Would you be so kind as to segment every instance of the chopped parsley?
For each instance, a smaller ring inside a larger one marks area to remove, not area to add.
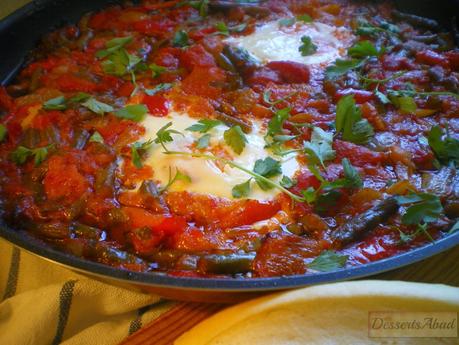
[[[161,74],[167,71],[167,68],[163,66],[155,65],[157,64],[153,63],[149,65],[148,64],[148,68],[152,71],[152,74],[153,78],[159,77]]]
[[[66,100],[64,96],[60,96],[55,98],[54,98],[47,101],[43,103],[43,109],[48,110],[63,110],[67,109],[67,107]]]
[[[16,150],[11,153],[11,157],[12,161],[19,165],[21,165],[25,163],[29,157],[34,157],[34,163],[36,167],[43,162],[46,158],[48,154],[49,149],[55,145],[50,143],[50,145],[38,148],[32,149],[23,146],[19,146]]]
[[[208,132],[210,130],[215,127],[223,124],[220,120],[208,119],[204,119],[200,120],[195,124],[185,129],[188,131],[204,133]]]
[[[5,126],[2,124],[0,124],[0,142],[1,142],[5,139],[7,134],[7,130],[6,126]]]
[[[135,167],[139,169],[143,167],[143,165],[141,159],[141,155],[150,148],[153,144],[153,140],[149,139],[151,140],[149,140],[145,142],[137,142],[131,145],[131,158],[133,163]]]
[[[448,131],[446,131],[446,137],[442,130],[439,126],[434,126],[431,130],[428,135],[428,143],[435,155],[438,160],[441,164],[447,165],[452,162],[456,167],[459,167],[459,140],[449,136]]]
[[[338,133],[341,132],[344,140],[359,144],[364,144],[375,134],[372,126],[367,120],[362,118],[361,112],[360,108],[356,106],[355,101],[352,95],[348,95],[341,98],[337,105],[336,112],[335,126]]]
[[[211,134],[205,134],[199,138],[196,142],[196,147],[199,149],[204,149],[208,147],[210,143]]]
[[[291,108],[287,107],[276,111],[274,115],[270,120],[268,124],[268,128],[267,135],[269,136],[273,136],[277,134],[279,134],[283,132],[283,125],[285,121],[290,115]]]
[[[102,50],[100,50],[96,53],[96,57],[99,58],[104,58],[114,53],[122,48],[126,45],[132,42],[132,37],[130,36],[126,36],[128,37],[123,37],[115,38],[109,41],[105,44],[106,49]]]
[[[317,46],[313,43],[311,38],[308,36],[302,36],[301,39],[301,44],[299,48],[299,52],[300,51],[302,56],[306,56],[314,54],[317,50]]]
[[[117,117],[139,122],[143,120],[148,111],[148,109],[145,105],[141,104],[136,104],[132,105],[128,105],[123,108],[118,110],[114,113]]]
[[[172,175],[172,170],[170,166],[169,168],[169,178],[168,182],[160,191],[161,193],[168,189],[171,186],[176,182],[178,181],[182,181],[187,183],[191,183],[192,181],[191,177],[186,174],[182,172],[178,169],[176,167],[176,172],[173,178]]]
[[[348,49],[348,55],[352,57],[353,58],[357,58],[361,59],[362,58],[382,55],[383,51],[378,50],[373,44],[372,42],[365,40],[364,41],[360,41],[355,44],[355,45]]]
[[[270,178],[282,174],[281,163],[278,161],[270,157],[263,159],[258,159],[254,165],[253,172],[257,174],[266,178]],[[264,190],[268,190],[273,188],[272,184],[268,184],[263,180],[255,178],[256,181],[260,188]]]
[[[351,70],[358,68],[362,66],[364,62],[364,60],[356,59],[351,59],[347,60],[337,59],[334,63],[334,65],[332,65],[326,68],[325,74],[328,79],[335,79],[345,74]]]
[[[103,144],[104,143],[104,139],[103,138],[99,132],[95,131],[91,136],[89,139],[89,142],[95,142]]]
[[[315,164],[319,164],[325,168],[324,161],[331,160],[335,158],[335,152],[332,148],[333,140],[333,134],[330,132],[326,132],[318,127],[313,127],[311,138],[311,142],[304,142],[303,146],[305,152],[308,156],[309,162]]]
[[[160,144],[166,152],[170,152],[169,151],[165,145],[165,143],[172,142],[173,140],[172,136],[173,134],[177,134],[183,136],[183,134],[177,130],[169,129],[173,124],[172,122],[168,122],[166,125],[159,129],[157,133],[156,132],[156,137],[154,141],[156,144]]]
[[[247,180],[247,181],[237,185],[232,188],[232,195],[234,198],[238,198],[247,197],[250,193],[250,187],[251,179]]]
[[[172,41],[172,45],[176,47],[185,47],[189,45],[189,39],[188,35],[185,31],[181,30],[180,30],[175,33],[173,38]]]
[[[100,115],[104,115],[106,113],[114,111],[114,109],[112,106],[105,103],[99,101],[92,97],[91,97],[81,104],[83,106],[87,108],[93,112]]]
[[[169,83],[162,83],[157,85],[152,89],[144,89],[145,93],[150,96],[152,96],[157,93],[162,91],[166,91],[172,88],[173,84]]]
[[[311,262],[307,266],[311,269],[317,271],[325,272],[337,270],[345,266],[349,257],[348,255],[342,255],[330,250],[324,251]]]
[[[230,128],[224,132],[224,139],[227,145],[231,147],[234,152],[238,154],[241,154],[245,147],[247,142],[248,142],[246,137],[244,133],[239,125],[237,125]]]

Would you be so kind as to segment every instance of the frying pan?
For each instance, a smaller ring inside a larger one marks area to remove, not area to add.
[[[459,232],[453,233],[435,242],[389,258],[359,266],[342,269],[338,271],[280,277],[243,279],[171,277],[163,273],[139,273],[116,268],[79,258],[54,249],[38,239],[32,237],[24,231],[7,227],[0,218],[0,236],[17,246],[40,257],[79,272],[114,284],[156,293],[169,298],[210,302],[232,302],[270,291],[300,287],[308,285],[359,278],[380,273],[411,264],[451,248],[459,244]],[[80,1],[74,0],[35,0],[0,21],[0,82],[3,86],[9,83],[26,61],[28,52],[35,47],[40,37],[62,25],[76,22],[85,13],[99,9],[117,1],[103,0]],[[399,10],[436,19],[443,27],[456,30],[457,25],[455,15],[459,15],[459,0],[406,0],[395,2]]]

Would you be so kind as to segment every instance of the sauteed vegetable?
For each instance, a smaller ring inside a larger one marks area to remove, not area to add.
[[[459,229],[459,53],[452,36],[434,21],[395,11],[390,2],[369,3],[319,0],[249,2],[236,6],[206,1],[154,1],[114,6],[86,15],[77,23],[47,34],[12,84],[0,89],[0,216],[14,229],[26,231],[59,249],[97,262],[130,270],[198,277],[226,276],[250,278],[330,271],[383,259],[438,240]]]

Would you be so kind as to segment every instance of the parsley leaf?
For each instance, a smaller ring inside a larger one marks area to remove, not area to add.
[[[287,107],[276,111],[274,115],[271,119],[268,124],[268,128],[267,135],[269,136],[273,136],[277,134],[282,133],[283,129],[283,124],[285,121],[290,115],[291,108]]]
[[[348,49],[348,55],[352,57],[353,58],[363,58],[373,56],[377,56],[381,55],[382,51],[378,51],[378,49],[374,46],[372,42],[365,40],[364,41],[360,41],[355,44],[355,45]]]
[[[101,102],[92,97],[88,99],[83,103],[81,105],[87,108],[93,112],[100,115],[104,115],[105,113],[114,111],[113,107],[110,105]]]
[[[269,178],[276,176],[282,173],[281,164],[280,162],[270,157],[263,159],[258,159],[254,165],[253,172],[264,177]],[[266,190],[273,188],[271,185],[269,185],[264,181],[256,178],[255,180],[261,189]]]
[[[121,109],[117,110],[114,114],[118,117],[128,119],[137,122],[139,122],[143,120],[148,111],[148,109],[145,105],[141,104],[136,104],[132,105],[128,105]]]
[[[153,142],[151,139],[145,142],[137,142],[131,145],[131,158],[133,163],[135,167],[139,169],[143,167],[143,165],[141,161],[141,154],[147,150],[152,146]]]
[[[185,31],[181,30],[180,30],[175,33],[173,38],[172,41],[172,45],[176,47],[185,47],[189,45],[189,39],[188,35]]]
[[[47,101],[43,103],[43,109],[48,110],[64,110],[67,108],[66,101],[64,96],[61,96],[54,98]]]
[[[245,182],[234,186],[232,189],[232,195],[234,198],[238,198],[247,197],[250,193],[250,185],[251,179],[250,179]]]
[[[208,147],[210,142],[211,135],[210,134],[206,134],[202,136],[197,140],[197,145],[195,146],[199,149],[203,149]]]
[[[333,63],[335,64],[326,68],[325,74],[328,79],[335,79],[345,74],[351,70],[358,68],[362,66],[364,62],[364,60],[356,59],[352,59],[346,60],[338,59]]]
[[[184,135],[180,132],[172,129],[167,129],[173,125],[173,123],[172,122],[168,122],[165,126],[161,127],[156,134],[157,135],[154,141],[156,144],[160,144],[164,149],[167,153],[168,151],[167,147],[166,149],[165,143],[173,141],[172,134],[178,134],[183,136]]]
[[[104,143],[104,139],[103,138],[99,132],[95,131],[91,136],[89,139],[89,142],[95,142],[103,144]]]
[[[417,111],[417,106],[415,101],[413,97],[409,96],[402,96],[400,97],[390,96],[390,99],[393,104],[404,114],[413,114]]]
[[[307,14],[302,14],[304,15],[299,15],[295,18],[299,21],[301,21],[305,23],[309,23],[313,22],[313,21],[312,17]]]
[[[157,64],[153,63],[149,65],[148,64],[148,68],[152,71],[152,75],[154,79],[155,78],[159,76],[163,73],[167,71],[167,68],[163,66],[155,65]]]
[[[106,49],[104,50],[100,50],[96,53],[96,57],[99,58],[104,58],[112,54],[131,42],[132,42],[132,37],[130,36],[126,36],[128,37],[123,37],[115,38],[105,43]]]
[[[91,96],[91,95],[87,93],[83,92],[78,92],[78,93],[69,99],[69,102],[77,103],[86,101],[87,100],[92,97]]]
[[[228,145],[232,148],[235,153],[240,154],[241,154],[245,147],[247,142],[248,142],[246,137],[241,128],[239,125],[237,125],[230,128],[224,132],[224,139],[227,145]]]
[[[208,132],[210,130],[215,127],[223,124],[222,122],[218,120],[208,119],[204,119],[200,120],[195,124],[185,129],[188,131],[204,133]]]
[[[360,108],[356,107],[355,101],[352,95],[348,95],[341,98],[337,105],[336,112],[335,126],[337,132],[342,132],[344,140],[359,144],[366,143],[374,133],[373,128],[369,122],[365,119],[362,119]]]
[[[421,224],[430,223],[436,221],[440,216],[443,211],[442,205],[438,196],[432,194],[426,193],[420,193],[418,194],[410,194],[406,196],[400,196],[396,197],[398,203],[401,205],[411,204],[411,206],[407,208],[405,213],[402,217],[402,224]]]
[[[162,83],[157,85],[152,89],[144,89],[145,93],[150,96],[152,96],[157,93],[162,91],[166,91],[170,89],[173,85],[170,83]]]
[[[36,167],[43,162],[46,158],[48,154],[48,150],[55,144],[52,144],[47,146],[33,149],[28,148],[23,146],[19,146],[16,150],[11,153],[11,158],[16,164],[21,165],[25,163],[29,157],[34,157],[34,163]]]
[[[293,180],[289,177],[285,175],[284,175],[281,180],[280,183],[284,188],[291,188],[296,185],[296,181]]]
[[[295,18],[282,18],[284,19],[280,19],[278,22],[279,27],[287,27],[292,26],[296,22]]]
[[[354,166],[351,165],[350,161],[346,158],[345,157],[342,161],[343,170],[345,177],[347,187],[354,188],[360,188],[364,185],[359,174],[357,170]]]
[[[302,56],[306,56],[314,54],[317,50],[317,46],[313,43],[311,38],[308,36],[302,36],[301,39],[302,44],[300,45],[299,50],[300,51]]]
[[[191,183],[192,181],[191,177],[186,174],[181,172],[180,170],[176,168],[176,172],[173,178],[172,175],[172,170],[170,166],[169,168],[169,178],[168,182],[160,191],[161,193],[168,189],[171,186],[176,182],[178,181],[182,181],[187,183]]]
[[[1,142],[5,139],[7,134],[7,130],[6,126],[5,126],[2,124],[0,124],[0,142]]]
[[[315,164],[319,164],[325,168],[324,161],[331,160],[335,158],[335,152],[332,148],[333,138],[333,134],[325,131],[318,127],[313,127],[313,129],[310,142],[303,142],[304,151],[308,154],[309,161]]]
[[[445,138],[443,139],[444,134],[442,130],[439,126],[434,126],[431,130],[428,135],[428,141],[429,145],[437,158],[441,163],[446,165],[450,162],[453,162],[459,168],[459,140],[451,137],[447,134]]]
[[[215,25],[215,27],[220,34],[227,36],[229,35],[229,30],[227,26],[224,22],[217,22]]]
[[[318,271],[325,272],[337,270],[345,266],[349,257],[346,255],[342,255],[330,250],[324,251],[310,263],[308,264],[308,268]]]

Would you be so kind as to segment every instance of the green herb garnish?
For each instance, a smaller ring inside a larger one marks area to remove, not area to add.
[[[51,144],[43,147],[32,149],[23,146],[19,146],[16,150],[12,152],[11,157],[12,161],[19,165],[21,165],[25,163],[29,157],[34,157],[34,163],[36,167],[43,162],[46,158],[48,154],[49,149],[55,145]]]
[[[135,104],[133,105],[128,105],[123,108],[118,110],[114,112],[115,116],[137,122],[139,122],[143,120],[148,111],[148,109],[145,105],[141,104]]]
[[[342,132],[343,138],[344,140],[359,144],[365,144],[374,134],[373,128],[367,120],[362,118],[360,108],[356,106],[355,101],[352,95],[348,95],[341,98],[337,105],[336,112],[335,126],[337,132]]]
[[[339,269],[345,266],[349,257],[348,255],[342,255],[330,250],[324,251],[310,263],[307,265],[310,269],[323,272],[334,271]]]
[[[244,133],[239,125],[237,125],[230,128],[224,132],[224,139],[227,145],[231,147],[235,153],[240,154],[241,154],[245,147],[247,142],[248,142],[246,137]]]
[[[300,51],[302,56],[306,56],[314,54],[317,50],[317,46],[313,43],[311,38],[308,36],[302,36],[301,39],[301,43],[302,43],[299,48],[299,52]]]

